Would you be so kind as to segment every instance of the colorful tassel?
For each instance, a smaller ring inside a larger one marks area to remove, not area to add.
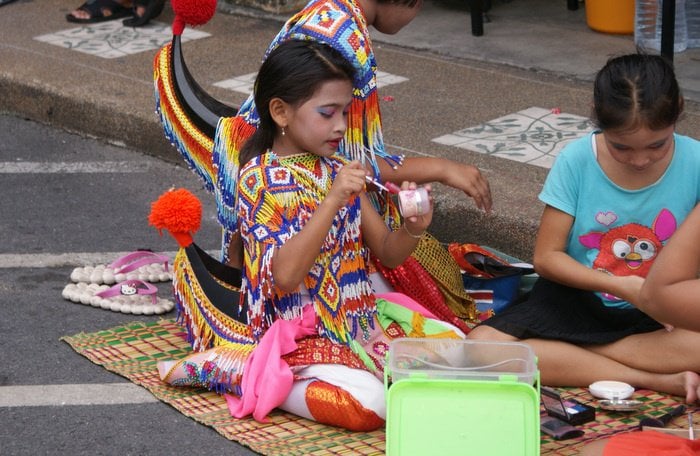
[[[155,227],[162,234],[162,229],[168,230],[181,247],[186,247],[193,242],[192,236],[200,227],[202,212],[202,205],[198,198],[186,189],[171,190],[171,189],[160,196],[151,206],[151,211],[148,218],[150,225]]]

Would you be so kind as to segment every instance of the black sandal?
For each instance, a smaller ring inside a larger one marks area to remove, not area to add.
[[[123,6],[115,0],[89,0],[76,9],[86,12],[90,16],[87,18],[79,18],[70,13],[66,15],[67,22],[78,23],[96,23],[123,18],[132,14],[131,9]],[[105,12],[110,12],[106,16]]]
[[[122,25],[130,27],[140,27],[146,25],[153,19],[160,15],[164,8],[165,4],[165,0],[135,0],[133,6],[133,17],[124,20]],[[145,7],[144,12],[140,17],[138,14],[137,7]]]

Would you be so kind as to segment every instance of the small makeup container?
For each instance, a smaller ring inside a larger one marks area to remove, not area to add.
[[[400,213],[404,218],[425,215],[430,209],[429,192],[423,187],[419,187],[414,190],[403,190],[395,184],[387,181],[384,185],[367,175],[366,180],[374,185],[378,188],[388,192],[389,193],[398,195],[398,201]]]
[[[545,387],[541,387],[541,400],[548,415],[559,419],[573,426],[578,425],[595,420],[595,408],[579,402],[573,399],[568,399],[564,400],[556,390]]]
[[[430,210],[430,204],[428,192],[424,187],[420,187],[414,190],[401,190],[398,194],[399,211],[404,218],[424,215]]]

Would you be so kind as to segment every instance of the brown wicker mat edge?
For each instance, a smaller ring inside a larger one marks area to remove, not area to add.
[[[79,354],[110,371],[126,378],[132,382],[147,389],[157,398],[173,407],[184,415],[204,425],[211,427],[227,439],[240,443],[259,453],[266,455],[379,455],[384,454],[384,432],[358,433],[316,423],[297,416],[277,411],[271,414],[269,423],[260,423],[252,419],[237,419],[230,416],[225,400],[222,396],[204,389],[172,387],[161,382],[155,365],[159,359],[179,359],[191,353],[182,328],[173,320],[161,320],[156,322],[148,323],[137,321],[121,326],[92,333],[81,333],[71,336],[65,336],[60,339],[67,343]]]
[[[269,423],[259,423],[251,418],[237,419],[230,416],[225,400],[222,396],[204,389],[173,387],[163,383],[158,376],[156,362],[162,359],[178,359],[192,353],[183,330],[174,319],[163,319],[153,322],[136,322],[92,333],[81,333],[60,338],[77,352],[92,362],[149,390],[155,397],[203,425],[209,426],[226,438],[244,445],[257,452],[266,455],[382,455],[385,451],[385,434],[383,430],[366,433],[352,432],[310,421],[294,415],[278,411],[271,413]],[[585,435],[574,440],[556,441],[543,435],[541,439],[541,455],[577,455],[584,444],[619,433],[633,430],[643,416],[658,416],[677,405],[683,399],[646,390],[637,390],[634,397],[644,403],[639,413],[607,412],[597,408],[596,421],[583,426]],[[581,402],[596,405],[587,390],[578,388],[562,389],[564,398],[575,398]]]

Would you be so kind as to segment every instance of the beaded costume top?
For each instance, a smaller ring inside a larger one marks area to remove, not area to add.
[[[272,258],[276,249],[301,230],[329,191],[336,175],[346,161],[340,157],[327,158],[306,154],[279,157],[269,151],[247,163],[242,169],[239,182],[239,214],[244,251],[244,263],[241,299],[247,299],[249,325],[258,339],[277,318],[292,319],[302,316],[302,292],[285,293],[275,287],[272,272]],[[360,229],[360,198],[356,197],[337,213],[314,265],[304,280],[319,319],[317,323],[319,335],[348,346],[358,333],[369,325],[373,326],[376,308],[368,274],[368,250],[363,246]]]
[[[386,154],[383,141],[378,96],[376,88],[376,62],[363,12],[353,0],[312,0],[304,9],[290,18],[268,48],[266,55],[282,42],[291,39],[304,39],[325,43],[340,51],[345,58],[354,66],[356,73],[353,83],[353,98],[348,114],[348,127],[344,138],[339,147],[339,152],[348,159],[369,161],[378,174],[376,159],[380,157],[394,163],[399,163],[401,158]],[[213,160],[216,181],[213,187],[216,194],[220,222],[228,230],[237,230],[237,212],[234,207],[236,199],[236,180],[239,170],[238,158],[241,147],[260,124],[252,94],[241,107],[237,116],[220,119],[215,138]],[[397,214],[391,203],[385,217],[395,219]],[[384,201],[377,201],[377,206],[384,206]]]

